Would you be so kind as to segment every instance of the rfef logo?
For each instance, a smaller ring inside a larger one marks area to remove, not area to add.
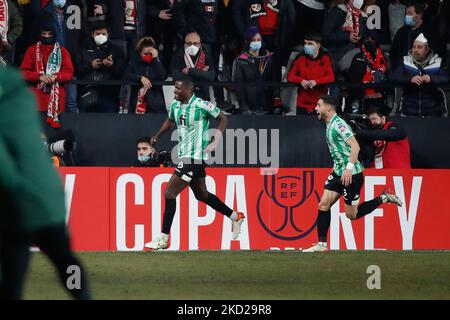
[[[278,176],[274,174],[264,176],[264,189],[258,196],[256,209],[261,226],[271,235],[276,238],[290,241],[299,239],[305,237],[315,228],[317,221],[317,208],[320,197],[316,190],[314,190],[314,171],[310,170],[305,170],[298,176]]]

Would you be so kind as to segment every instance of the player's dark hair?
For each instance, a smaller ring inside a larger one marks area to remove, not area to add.
[[[151,145],[151,138],[149,136],[146,136],[139,138],[136,143],[137,146],[140,143],[149,143],[147,144]]]
[[[329,95],[325,95],[318,98],[321,100],[326,104],[331,105],[336,111],[337,109],[338,103],[338,99],[336,97]]]
[[[191,77],[186,75],[184,75],[179,77],[175,80],[178,82],[181,82],[182,86],[186,88],[193,89],[194,87],[193,81]]]

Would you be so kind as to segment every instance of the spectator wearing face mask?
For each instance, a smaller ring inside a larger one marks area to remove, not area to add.
[[[24,78],[30,85],[37,98],[39,111],[47,113],[47,121],[52,127],[57,128],[61,127],[60,114],[65,112],[65,108],[66,92],[64,83],[68,81],[72,80],[74,71],[72,61],[69,52],[55,40],[55,32],[52,24],[45,24],[40,27],[40,34],[39,41],[27,49],[20,68],[23,74]]]
[[[202,44],[200,36],[195,31],[186,35],[183,48],[173,57],[172,64],[172,74],[175,79],[177,79],[187,75],[191,77],[194,82],[210,82],[215,80],[215,71],[212,56]],[[204,100],[210,100],[209,87],[203,87],[195,86],[194,91],[195,95]]]
[[[297,114],[316,114],[314,109],[320,96],[326,95],[328,91],[326,84],[334,82],[335,78],[331,59],[328,53],[321,45],[321,38],[319,34],[315,33],[305,34],[304,47],[304,51],[295,60],[286,78],[290,82],[299,84],[297,100]]]
[[[435,38],[434,33],[424,19],[425,7],[423,3],[417,2],[410,2],[406,7],[405,25],[397,31],[391,47],[389,55],[393,69],[397,68],[398,65],[402,63],[403,57],[406,56],[411,48],[414,41],[422,32],[427,39],[431,48],[435,48]]]
[[[135,53],[130,64],[125,72],[125,79],[133,82],[137,82],[140,86],[132,86],[130,102],[128,113],[144,114],[145,113],[166,113],[165,101],[163,91],[161,86],[154,86],[152,82],[164,81],[166,77],[166,73],[164,67],[159,58],[159,54],[154,39],[150,37],[144,37],[137,43]]]
[[[245,49],[235,61],[235,66],[234,79],[235,81],[247,84],[262,82],[268,82],[273,81],[273,53],[262,48],[262,37],[257,27],[251,27],[246,31]],[[240,86],[235,88],[238,94],[238,100],[240,108],[244,115],[261,115],[281,112],[281,107],[280,90],[276,87],[254,86]]]
[[[133,166],[136,167],[158,167],[160,166],[155,148],[150,143],[151,138],[147,136],[137,139],[137,159]]]
[[[110,80],[120,80],[127,65],[123,51],[117,46],[113,44],[109,38],[109,33],[108,26],[103,22],[99,22],[93,28],[90,39],[84,46],[77,56],[77,69],[78,75],[81,80],[101,81]],[[88,112],[116,112],[118,107],[118,88],[110,86],[100,86],[91,85],[80,88],[80,95],[79,106],[81,111]]]

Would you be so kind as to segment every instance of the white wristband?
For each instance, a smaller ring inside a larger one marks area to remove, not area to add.
[[[355,166],[353,163],[349,162],[346,167],[347,170],[352,171],[353,171],[353,170]]]

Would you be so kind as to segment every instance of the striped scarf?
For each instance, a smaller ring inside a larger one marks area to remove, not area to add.
[[[53,50],[49,56],[46,66],[46,70],[44,71],[43,57],[42,52],[42,45],[39,41],[36,46],[36,64],[37,72],[41,75],[53,75],[57,74],[60,70],[62,61],[62,56],[60,46],[56,41]],[[50,85],[50,97],[47,110],[47,122],[54,128],[60,128],[61,126],[59,118],[60,112],[59,86],[59,82],[55,81],[53,84],[47,85],[43,82],[39,82],[36,89],[45,91]]]
[[[346,4],[347,12],[346,20],[341,30],[353,33],[359,34],[360,28],[359,19],[360,21],[361,14],[361,10],[354,7],[352,1],[350,1]]]
[[[8,22],[9,17],[8,4],[7,0],[0,0],[0,32],[1,40],[5,42],[7,41],[7,36],[9,29],[9,20]]]

